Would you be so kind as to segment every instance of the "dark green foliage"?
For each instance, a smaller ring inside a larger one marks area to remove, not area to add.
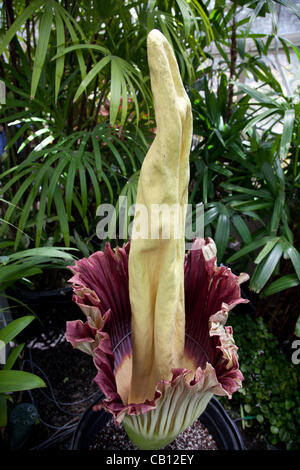
[[[294,366],[288,354],[284,353],[277,339],[268,331],[261,317],[255,320],[247,314],[239,313],[231,313],[228,322],[233,328],[235,341],[239,348],[238,352],[240,367],[245,379],[240,393],[235,393],[230,402],[222,398],[222,402],[226,407],[231,406],[238,409],[242,404],[248,427],[252,423],[259,426],[261,436],[265,436],[272,445],[290,450],[300,449],[300,437],[299,433],[300,419],[300,364]],[[247,415],[251,416],[256,418],[247,420]],[[289,349],[291,355],[293,350]]]
[[[13,238],[14,250],[53,244],[76,245],[85,255],[92,251],[90,239],[95,236],[97,220],[96,211],[99,204],[107,202],[117,206],[120,192],[132,194],[132,204],[135,199],[137,173],[154,135],[151,129],[155,127],[147,59],[147,34],[153,28],[159,28],[173,45],[183,77],[190,83],[195,79],[194,69],[186,51],[189,47],[199,59],[202,49],[194,37],[202,31],[205,43],[209,44],[213,35],[206,9],[196,0],[189,2],[178,0],[147,2],[143,1],[125,2],[118,0],[106,3],[105,9],[97,2],[46,0],[35,0],[31,2],[4,2],[0,9],[2,34],[0,57],[7,53],[7,60],[0,60],[0,76],[7,88],[6,102],[0,106],[0,117],[7,139],[7,148],[1,159],[0,195],[13,205],[0,204],[0,214],[7,223],[1,227],[0,235],[10,242]]]

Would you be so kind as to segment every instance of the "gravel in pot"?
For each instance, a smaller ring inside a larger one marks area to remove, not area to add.
[[[177,436],[178,437],[163,450],[169,451],[170,450],[217,450],[217,445],[212,436],[204,425],[200,421],[196,421],[187,429]],[[122,426],[116,426],[113,421],[111,418],[96,437],[93,443],[89,446],[89,450],[119,450],[123,451],[128,450],[139,450],[130,440]]]
[[[205,410],[197,421],[182,433],[163,450],[245,450],[243,440],[237,427],[234,422],[218,400],[213,396]],[[97,411],[93,411],[93,406],[101,401],[102,395],[90,406],[86,409],[81,418],[73,437],[71,448],[73,450],[138,450],[129,439],[124,429],[120,426],[115,425],[111,415],[103,410]]]

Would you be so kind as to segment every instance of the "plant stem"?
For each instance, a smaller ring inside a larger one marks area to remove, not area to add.
[[[236,28],[236,21],[235,12],[233,15],[232,32],[231,41],[230,56],[231,60],[230,69],[230,80],[234,79],[236,75],[236,71],[237,51]],[[232,113],[233,95],[233,90],[234,86],[233,83],[229,83],[228,94],[228,98],[226,116],[226,122],[229,120]]]
[[[34,48],[36,51],[37,46],[35,32],[35,28],[34,15],[32,18],[32,32],[33,42]]]
[[[31,65],[31,43],[30,26],[30,19],[28,18],[26,22],[26,38],[27,56],[30,67]],[[26,0],[26,2],[25,6],[27,7],[29,4],[29,0]]]
[[[298,164],[299,155],[300,137],[300,123],[299,121],[297,128],[297,132],[296,149],[294,163],[293,173],[295,178],[297,176],[297,172]]]
[[[12,2],[8,0],[4,0],[3,4],[6,14],[7,25],[7,29],[9,29],[14,22],[14,13],[13,9]],[[10,42],[9,46],[10,62],[15,70],[18,70],[18,66],[17,53],[16,49],[15,36]],[[13,82],[15,86],[19,87],[17,79],[13,75]]]

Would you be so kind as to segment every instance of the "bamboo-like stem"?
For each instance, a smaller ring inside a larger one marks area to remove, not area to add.
[[[7,25],[7,29],[9,29],[14,22],[14,13],[13,9],[12,2],[8,0],[4,0],[3,4],[5,9]],[[18,68],[18,64],[16,46],[15,38],[13,38],[9,45],[10,61],[10,62],[12,66],[16,71]],[[13,80],[14,85],[18,86],[18,82],[15,76],[14,75]]]
[[[32,62],[31,59],[31,43],[30,24],[30,19],[28,18],[26,22],[26,38],[27,56],[30,67],[31,67]],[[26,0],[26,8],[29,4],[29,0]]]
[[[105,79],[103,85],[101,92],[98,102],[95,114],[93,121],[92,129],[93,128],[97,125],[98,114],[99,115],[101,107],[105,94]]]
[[[237,51],[236,28],[236,24],[235,11],[233,16],[232,31],[231,43],[230,56],[231,61],[230,70],[230,80],[234,79],[236,75],[236,71]],[[227,122],[230,118],[232,113],[233,95],[234,87],[233,83],[229,83],[228,92],[228,98],[226,116],[226,120]]]

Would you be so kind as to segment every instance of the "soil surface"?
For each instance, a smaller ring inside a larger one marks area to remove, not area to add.
[[[163,449],[167,451],[178,450],[217,450],[217,446],[212,436],[203,424],[198,421],[196,421],[193,425],[177,436],[177,438],[167,446]],[[93,450],[138,450],[138,448],[131,442],[122,426],[115,426],[113,420],[110,420],[99,434],[90,449]]]

